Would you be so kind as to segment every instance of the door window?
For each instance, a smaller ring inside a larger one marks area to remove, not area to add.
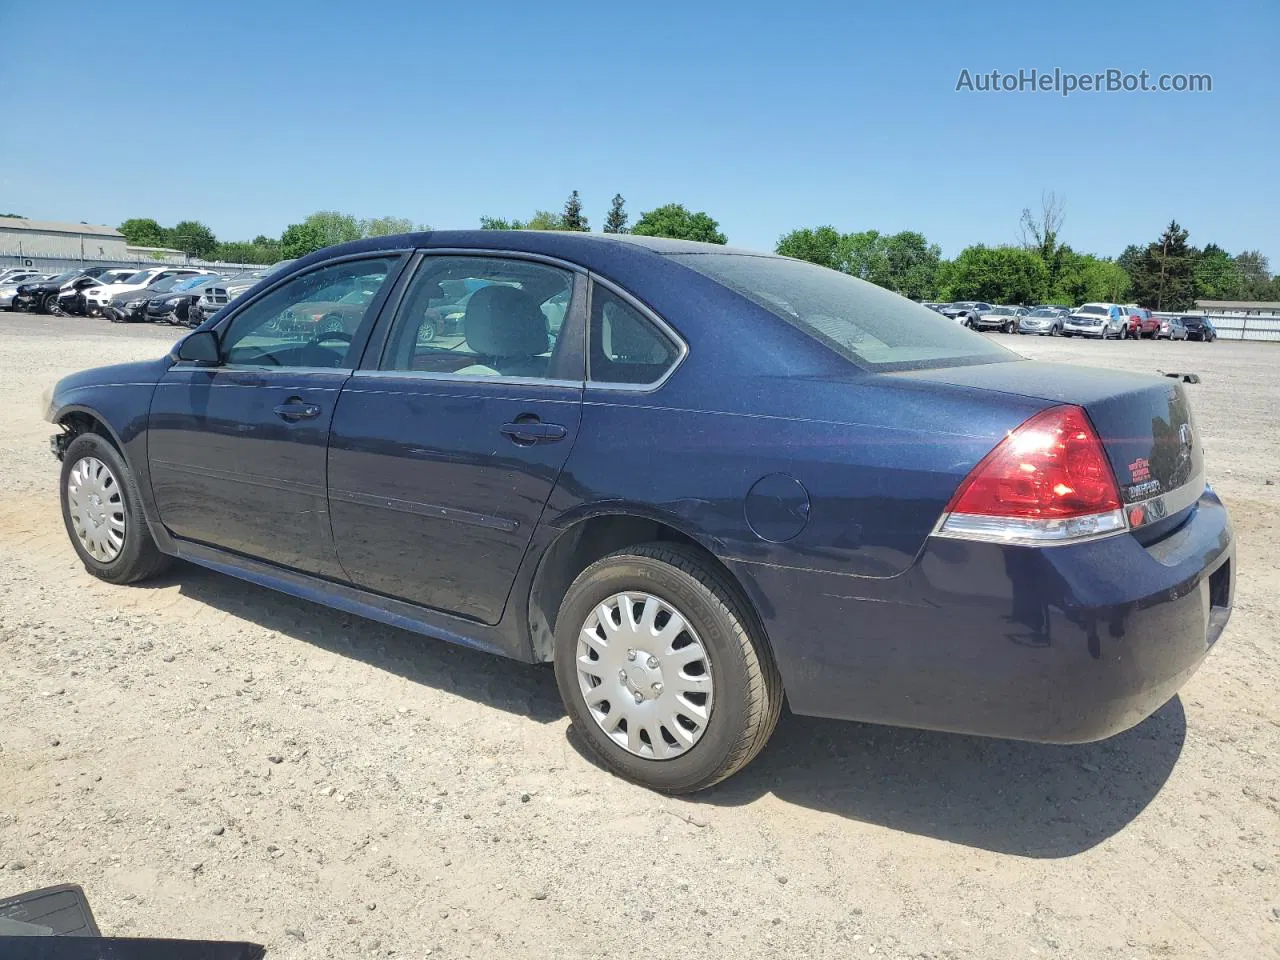
[[[663,378],[680,358],[680,349],[637,309],[615,293],[597,283],[593,286],[590,331],[589,380],[596,383],[639,385],[654,384]]]
[[[352,342],[399,257],[387,257],[343,262],[325,266],[289,280],[234,315],[221,339],[222,356],[226,364],[244,366],[350,368],[354,360],[350,355]]]
[[[380,369],[391,371],[410,371],[472,377],[581,380],[581,370],[570,370],[575,350],[560,336],[572,297],[573,273],[556,267],[526,260],[481,256],[442,256],[426,258],[410,285],[390,333]]]

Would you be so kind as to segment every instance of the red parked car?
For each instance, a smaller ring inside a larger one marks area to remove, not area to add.
[[[1129,322],[1125,329],[1125,336],[1132,338],[1156,338],[1160,329],[1160,322],[1149,309],[1138,307],[1129,307]]]

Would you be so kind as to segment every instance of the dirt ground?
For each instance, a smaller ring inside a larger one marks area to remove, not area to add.
[[[38,398],[58,376],[84,367],[157,355],[176,338],[172,330],[0,313],[0,869],[0,895],[71,880],[85,886],[104,933],[246,939],[267,943],[271,957],[639,957],[1136,958],[1280,958],[1280,667],[1276,661],[1280,578],[1280,344],[1093,342],[997,337],[1030,357],[1143,371],[1194,370],[1204,381],[1190,388],[1214,483],[1230,506],[1239,538],[1238,599],[1228,632],[1180,695],[1135,729],[1098,745],[1050,747],[785,716],[768,750],[742,774],[695,800],[668,800],[610,777],[586,759],[569,733],[549,669],[523,666],[372,624],[188,566],[146,587],[110,587],[87,576],[65,539]]]

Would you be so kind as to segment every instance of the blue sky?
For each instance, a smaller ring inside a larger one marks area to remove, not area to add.
[[[1280,267],[1280,78],[1272,51],[1280,20],[1277,0],[1033,3],[711,3],[349,2],[187,4],[122,2],[107,6],[42,0],[39,14],[0,1],[0,82],[12,107],[0,138],[0,207],[35,218],[115,224],[129,216],[203,220],[224,240],[275,234],[315,209],[408,217],[442,228],[476,226],[480,214],[524,217],[537,208],[556,208],[577,188],[597,229],[615,192],[622,192],[632,215],[672,200],[712,214],[735,245],[767,248],[792,227],[831,223],[843,230],[920,230],[950,257],[971,242],[1013,242],[1019,211],[1050,189],[1067,198],[1066,240],[1078,249],[1114,256],[1129,242],[1152,240],[1172,217],[1190,229],[1192,243],[1216,242],[1232,251],[1258,247]],[[1020,68],[1212,73],[1212,94],[955,93],[959,70],[1015,72]],[[37,42],[22,42],[37,21],[44,25]]]

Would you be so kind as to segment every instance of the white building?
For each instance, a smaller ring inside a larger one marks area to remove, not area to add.
[[[116,229],[108,226],[51,222],[0,217],[0,257],[30,259],[60,259],[113,261],[129,259],[125,237]]]

